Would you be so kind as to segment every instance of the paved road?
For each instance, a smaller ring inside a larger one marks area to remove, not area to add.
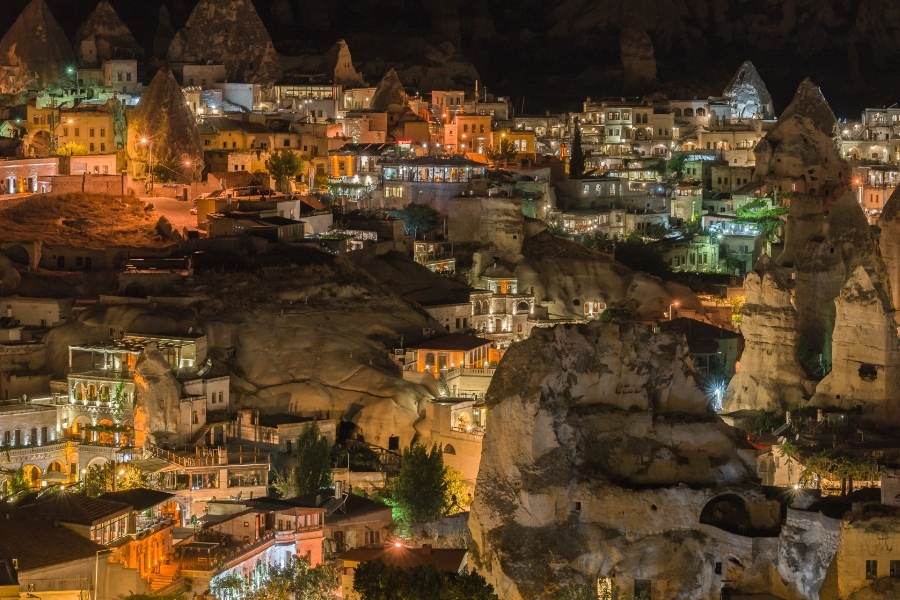
[[[189,212],[194,206],[192,201],[184,201],[166,197],[140,197],[143,202],[152,204],[156,213],[160,216],[165,216],[177,231],[181,232],[184,228],[191,229],[197,229],[197,216]]]

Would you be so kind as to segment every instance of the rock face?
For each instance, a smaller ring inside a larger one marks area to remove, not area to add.
[[[65,76],[66,67],[74,65],[74,57],[69,41],[44,0],[32,0],[26,7],[0,41],[0,65],[11,67],[0,76],[0,93],[18,93],[30,86],[43,87],[55,83]]]
[[[652,580],[655,597],[690,599],[718,598],[720,584],[713,575],[712,557],[728,555],[717,528],[700,525],[730,511],[721,493],[752,494],[752,470],[739,451],[735,434],[713,415],[694,378],[684,342],[670,334],[655,334],[641,324],[593,323],[581,326],[561,326],[535,332],[530,339],[512,346],[501,363],[488,392],[489,420],[470,520],[474,565],[494,586],[499,596],[508,600],[560,598],[571,585],[594,590],[598,577],[612,577],[626,595],[634,590],[634,580]],[[747,529],[777,527],[779,510],[763,502],[746,516]]]
[[[255,83],[272,83],[277,80],[281,72],[280,60],[270,37],[251,0],[232,0],[225,2],[218,0],[199,0],[184,27],[176,34],[169,47],[168,58],[170,62],[193,63],[220,63],[225,65],[228,79],[232,81],[247,81]]]
[[[728,84],[723,92],[723,96],[729,99],[733,115],[741,119],[750,118],[762,118],[766,119],[773,118],[775,114],[772,98],[766,85],[753,63],[746,60],[739,68]]]
[[[792,301],[789,282],[781,279],[785,274],[771,267],[767,261],[763,261],[757,266],[758,272],[749,273],[744,282],[746,298],[742,311],[741,331],[745,340],[745,349],[740,360],[740,368],[731,380],[724,399],[724,405],[730,411],[745,410],[762,410],[779,412],[786,406],[800,406],[805,394],[803,370],[796,357],[798,341],[797,313]]]
[[[180,401],[182,394],[181,386],[164,357],[155,346],[151,345],[144,349],[139,357],[134,374],[135,390],[134,424],[136,442],[147,440],[163,446],[176,442],[176,432],[179,427]]]
[[[80,65],[98,65],[107,60],[115,58],[136,58],[143,55],[143,51],[131,32],[107,0],[101,0],[91,14],[80,26],[76,35],[76,49]]]
[[[624,77],[623,86],[626,91],[639,91],[644,90],[657,79],[657,68],[653,42],[646,30],[635,26],[627,26],[620,32],[620,51]]]
[[[340,39],[329,49],[324,58],[326,73],[330,74],[333,78],[334,83],[344,86],[346,88],[361,87],[365,86],[365,82],[359,72],[354,67],[349,47],[344,39]]]
[[[396,70],[392,67],[385,74],[380,81],[372,98],[371,103],[371,110],[385,112],[394,112],[401,111],[408,106],[408,96]]]
[[[150,159],[150,144],[142,144],[141,139],[151,140],[154,164],[163,164],[186,180],[192,171],[201,172],[203,167],[203,146],[194,116],[187,105],[182,89],[169,69],[161,68],[144,92],[138,106],[129,117],[128,152],[135,160],[146,161]]]
[[[738,370],[725,396],[725,410],[753,409],[775,411],[807,405],[847,409],[862,406],[865,417],[883,423],[900,423],[900,409],[894,397],[900,368],[900,350],[895,323],[894,282],[900,257],[893,235],[896,202],[886,207],[879,249],[866,219],[848,183],[848,166],[838,157],[834,144],[836,121],[819,88],[806,79],[777,124],[757,146],[756,179],[770,187],[788,193],[789,211],[785,228],[784,249],[775,261],[765,261],[745,282],[747,300],[742,328],[747,342]]]
[[[879,244],[879,250],[883,262],[891,296],[891,303],[893,307],[900,307],[900,189],[895,189],[885,206],[880,216],[878,224],[880,229]]]
[[[846,190],[849,179],[849,167],[839,156],[836,149],[835,136],[837,121],[821,91],[811,80],[807,79],[800,84],[792,101],[785,110],[777,124],[757,145],[754,151],[756,159],[755,176],[758,181],[763,181],[779,191],[814,195],[828,202],[833,201],[833,196]]]

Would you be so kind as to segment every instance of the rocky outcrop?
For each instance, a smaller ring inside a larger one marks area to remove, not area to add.
[[[128,152],[131,159],[146,162],[152,159],[155,164],[165,165],[168,170],[178,174],[182,179],[189,180],[193,174],[203,170],[203,146],[194,116],[187,104],[182,89],[169,69],[161,68],[144,92],[139,104],[129,117],[128,128]]]
[[[832,369],[816,388],[816,393],[812,401],[816,405],[850,409],[861,407],[872,420],[884,423],[900,423],[900,398],[896,395],[900,386],[900,345],[887,290],[880,283],[877,273],[858,265],[843,287],[836,301],[836,317],[832,340]]]
[[[360,74],[354,66],[349,47],[344,39],[339,39],[329,50],[325,55],[324,59],[325,67],[325,72],[331,76],[334,83],[344,86],[346,88],[361,87],[365,86],[365,82]]]
[[[372,98],[370,105],[373,111],[392,112],[399,112],[408,106],[408,96],[396,70],[391,67],[384,75],[380,81]]]
[[[647,274],[632,271],[611,258],[585,248],[579,244],[558,238],[545,232],[527,239],[523,245],[523,257],[514,267],[519,290],[534,294],[536,301],[546,306],[552,318],[579,318],[584,316],[586,303],[593,303],[630,312],[640,319],[658,319],[665,314],[673,300],[677,299],[685,309],[703,310],[690,290],[670,283],[665,283]]]
[[[270,84],[277,80],[281,72],[280,60],[270,37],[251,0],[233,0],[226,2],[215,0],[200,0],[192,12],[186,24],[174,37],[168,51],[168,61],[179,63],[220,63],[225,65],[227,77],[231,81],[241,81]]]
[[[651,84],[657,79],[657,68],[653,42],[646,30],[636,26],[627,26],[620,32],[620,54],[624,74],[623,87],[626,92],[635,92],[646,91]]]
[[[776,126],[759,142],[754,150],[756,161],[754,175],[757,180],[783,192],[792,192],[817,196],[827,204],[846,189],[849,181],[849,168],[836,151],[835,136],[837,121],[821,91],[812,81],[806,78],[799,86],[793,100],[784,111]]]
[[[734,556],[739,543],[716,520],[736,509],[748,530],[778,528],[778,505],[769,504],[754,491],[752,469],[740,454],[738,437],[711,413],[707,399],[696,384],[684,342],[670,334],[653,334],[648,327],[632,324],[594,323],[535,331],[530,339],[510,347],[488,391],[489,420],[470,520],[473,563],[505,600],[560,598],[572,586],[595,590],[598,578],[611,577],[625,594],[632,592],[635,579],[651,580],[655,592],[667,598],[692,599],[718,598],[721,583],[713,573],[713,556]],[[747,572],[761,568],[754,558],[742,555],[738,560]],[[722,499],[723,492],[743,498],[754,507],[741,514],[742,500]]]
[[[727,98],[731,106],[732,115],[740,119],[755,118],[769,119],[775,117],[773,101],[764,81],[751,61],[744,61],[723,91],[723,96]]]
[[[76,50],[80,64],[87,66],[95,66],[114,58],[137,58],[143,55],[143,51],[131,32],[108,1],[101,0],[90,15],[80,26],[76,35]]]
[[[885,205],[879,218],[878,225],[880,229],[879,244],[879,252],[885,268],[885,273],[893,307],[900,307],[900,187],[893,192]]]
[[[134,375],[135,393],[134,415],[135,439],[149,441],[159,445],[166,446],[178,441],[176,432],[179,428],[180,408],[180,400],[182,396],[182,388],[172,371],[171,367],[155,345],[151,345],[146,347],[139,357],[136,366]]]
[[[66,77],[66,68],[74,65],[74,56],[68,39],[44,0],[31,0],[0,41],[0,65],[7,67],[0,77],[0,93],[14,94],[19,93],[30,87],[42,88],[58,82],[61,78]]]
[[[837,121],[819,89],[808,79],[803,82],[776,127],[757,145],[756,178],[774,190],[797,190],[788,195],[789,211],[786,221],[784,247],[774,264],[767,261],[759,274],[750,274],[744,283],[747,296],[742,327],[747,342],[737,373],[729,386],[724,402],[726,411],[745,409],[775,411],[802,406],[811,400],[815,406],[849,409],[862,406],[865,416],[881,423],[900,423],[900,407],[892,396],[900,380],[900,344],[895,323],[894,284],[900,252],[891,238],[896,206],[888,202],[879,248],[854,193],[847,187],[848,167],[838,156],[833,142]]]
[[[799,406],[807,394],[804,385],[806,378],[797,359],[798,337],[797,312],[793,305],[789,283],[765,257],[757,267],[757,271],[749,274],[744,281],[745,302],[741,312],[741,329],[745,342],[745,349],[740,358],[739,368],[728,386],[723,403],[727,411],[754,410],[781,412],[786,408]]]

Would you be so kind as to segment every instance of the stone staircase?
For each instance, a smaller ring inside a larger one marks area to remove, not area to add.
[[[150,581],[149,580],[151,592],[157,592],[173,585],[178,577],[178,569],[176,565],[168,563],[161,566],[159,572],[151,574]]]

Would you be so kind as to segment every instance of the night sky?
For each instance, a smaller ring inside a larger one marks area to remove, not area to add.
[[[657,4],[691,14],[654,14],[641,8],[640,0],[521,0],[513,4],[505,0],[354,0],[345,3],[291,0],[297,20],[292,24],[272,23],[269,0],[253,0],[281,52],[323,51],[339,36],[348,39],[356,64],[364,69],[371,58],[402,64],[422,58],[406,56],[404,40],[416,36],[434,44],[450,39],[474,65],[491,89],[512,95],[517,106],[525,98],[526,113],[548,110],[577,110],[585,96],[614,96],[622,93],[618,35],[621,23],[630,19],[629,10],[642,11],[641,23],[654,39],[660,89],[671,95],[698,96],[717,94],[741,61],[748,58],[754,61],[770,89],[778,112],[786,105],[799,81],[809,74],[820,84],[838,116],[855,118],[864,106],[890,104],[900,99],[900,80],[894,76],[900,63],[900,24],[881,23],[876,0],[849,2],[845,0],[795,0],[790,18],[781,12],[788,3],[729,0],[682,0]],[[167,3],[176,29],[184,22],[195,2],[191,0],[112,0],[114,6],[142,44],[150,48],[160,3]],[[98,0],[46,0],[70,37]],[[5,0],[0,25],[5,30],[28,0]],[[483,15],[489,23],[488,34],[476,32],[472,15]],[[862,13],[867,5],[876,18]]]

